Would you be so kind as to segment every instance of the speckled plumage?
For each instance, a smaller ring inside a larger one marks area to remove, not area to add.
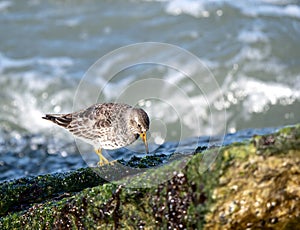
[[[148,153],[148,149],[146,137],[146,133],[149,128],[149,119],[147,113],[143,110],[139,108],[135,108],[127,104],[111,103],[105,103],[103,104],[95,104],[86,109],[77,112],[66,114],[47,114],[42,118],[49,120],[66,129],[72,133],[76,137],[94,146],[95,149],[100,158],[100,165],[104,164],[109,162],[101,155],[101,149],[117,149],[128,145],[134,142],[140,136],[145,143],[146,150]]]

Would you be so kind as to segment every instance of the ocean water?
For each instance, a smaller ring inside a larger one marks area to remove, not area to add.
[[[5,0],[0,2],[0,148],[0,169],[2,176],[1,180],[56,171],[61,171],[82,167],[97,160],[89,146],[75,142],[72,136],[65,131],[40,118],[46,113],[64,113],[80,109],[97,102],[118,101],[132,104],[144,108],[150,116],[152,125],[149,134],[153,154],[165,141],[181,141],[191,137],[221,135],[249,128],[284,126],[300,122],[300,0],[243,0],[239,1],[211,0],[111,1],[69,1],[53,0],[49,1],[35,0],[23,1]],[[134,148],[141,149],[141,143],[137,142]],[[121,151],[118,157],[125,157],[125,151]],[[92,153],[81,157],[80,152]]]

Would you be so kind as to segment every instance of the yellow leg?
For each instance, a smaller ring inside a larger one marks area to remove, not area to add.
[[[98,165],[101,166],[108,164],[112,164],[110,165],[114,164],[114,161],[110,162],[102,155],[102,150],[100,149],[95,149],[96,154],[99,156],[99,160]]]

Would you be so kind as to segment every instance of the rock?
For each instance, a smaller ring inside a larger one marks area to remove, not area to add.
[[[219,180],[219,184],[212,190],[213,203],[210,207],[210,211],[205,215],[205,229],[275,229],[297,229],[300,225],[300,180],[299,176],[300,172],[300,130],[299,126],[292,128],[284,128],[278,133],[260,137],[254,137],[249,144],[237,145],[233,145],[223,149],[222,160],[219,165],[223,172]],[[220,181],[226,181],[221,184]]]
[[[232,144],[221,148],[215,147],[195,154],[170,157],[168,163],[152,169],[137,169],[127,172],[124,166],[118,164],[95,169],[87,168],[63,174],[46,175],[33,178],[26,178],[1,184],[1,209],[0,229],[18,229],[22,228],[43,229],[93,229],[98,228],[183,229],[296,229],[300,222],[300,167],[300,125],[296,126],[283,128],[277,133],[264,136],[256,136],[246,142]],[[101,175],[107,175],[113,182],[108,183],[103,180]]]

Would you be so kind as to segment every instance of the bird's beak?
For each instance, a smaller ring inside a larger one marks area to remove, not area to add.
[[[145,145],[147,155],[149,153],[148,149],[148,145],[146,136],[146,132],[142,132],[140,135],[140,136],[143,141]]]

